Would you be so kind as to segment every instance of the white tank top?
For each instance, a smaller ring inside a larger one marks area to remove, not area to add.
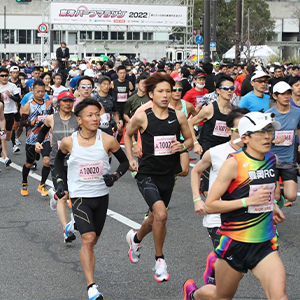
[[[72,134],[73,146],[71,154],[67,162],[68,166],[68,185],[69,193],[71,198],[84,197],[98,197],[106,195],[109,193],[109,189],[106,185],[102,177],[103,174],[108,174],[110,170],[109,157],[103,147],[102,136],[102,132],[98,128],[96,136],[95,145],[88,147],[83,147],[78,144],[77,131]]]
[[[230,141],[216,146],[209,149],[210,152],[212,165],[211,164],[209,179],[209,187],[208,192],[209,192],[212,186],[218,175],[220,169],[227,158],[229,154],[236,152],[236,150],[230,145]],[[220,214],[209,214],[204,216],[203,221],[203,226],[209,228],[220,227],[221,225],[221,221]]]

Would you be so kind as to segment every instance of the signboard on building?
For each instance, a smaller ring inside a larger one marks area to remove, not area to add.
[[[142,26],[168,26],[185,27],[187,24],[187,6],[176,6],[144,5],[116,4],[90,3],[84,4],[80,3],[51,3],[51,24],[76,24],[99,25],[119,25]]]

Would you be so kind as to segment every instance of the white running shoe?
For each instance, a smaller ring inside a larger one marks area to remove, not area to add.
[[[155,267],[155,276],[154,276],[157,282],[160,283],[164,281],[169,281],[169,275],[167,271],[167,265],[164,259],[159,258],[156,262]]]
[[[15,144],[18,146],[22,145],[21,144],[20,140],[17,138],[15,138]]]
[[[55,193],[56,193],[54,189],[52,188],[51,187],[48,191],[48,195],[50,198],[49,204],[51,209],[51,210],[55,211],[57,208],[57,200],[55,198]]]
[[[13,153],[21,152],[20,151],[20,147],[19,149],[18,145],[14,145],[13,148]]]
[[[141,253],[141,245],[139,242],[138,244],[133,241],[135,240],[133,240],[136,233],[135,231],[131,229],[127,234],[126,237],[127,243],[128,243],[130,248],[128,254],[128,255],[130,262],[135,263],[136,263],[139,261]]]
[[[76,239],[76,237],[74,233],[74,219],[72,222],[72,220],[65,226],[64,237],[64,241],[65,243],[69,243]]]
[[[103,295],[99,292],[98,287],[98,285],[94,284],[93,285],[93,286],[88,289],[88,294],[89,300],[103,300]]]

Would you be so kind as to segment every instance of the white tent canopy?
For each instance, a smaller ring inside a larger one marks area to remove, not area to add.
[[[253,58],[257,58],[266,59],[271,56],[276,54],[271,48],[266,45],[259,45],[255,46],[250,46],[250,57]],[[234,59],[235,57],[235,46],[234,46],[226,52],[223,56],[223,59],[227,58],[228,59]],[[242,59],[246,58],[247,51],[247,47],[245,45],[243,48],[243,51],[241,51],[240,58]]]

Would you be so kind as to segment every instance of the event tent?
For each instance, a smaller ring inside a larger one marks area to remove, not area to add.
[[[271,48],[266,45],[258,45],[256,46],[250,46],[250,55],[251,59],[254,58],[260,58],[263,60],[268,58],[273,55],[277,55],[276,54]],[[226,52],[223,56],[223,59],[234,59],[235,57],[235,46],[234,46]],[[245,46],[244,46],[240,56],[242,60],[243,59],[246,58],[247,51],[247,47]]]

